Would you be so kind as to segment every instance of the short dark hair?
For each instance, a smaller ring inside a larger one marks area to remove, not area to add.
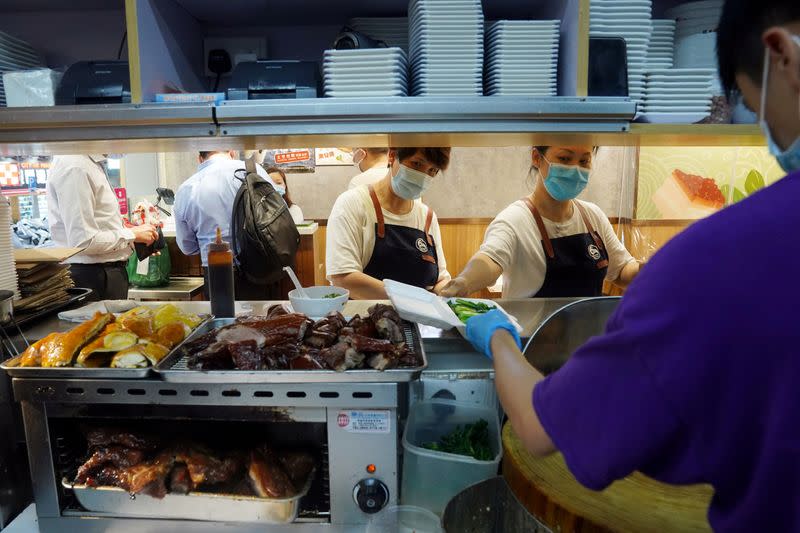
[[[735,76],[740,72],[746,74],[760,87],[765,47],[761,39],[762,35],[767,28],[800,20],[800,0],[725,0],[717,34],[717,56],[720,80],[729,99],[738,92]]]
[[[213,155],[219,153],[223,153],[223,151],[216,150],[218,151],[200,151],[199,154],[200,159],[205,160],[212,156]]]
[[[407,159],[419,153],[429,162],[441,170],[446,170],[449,165],[451,148],[447,147],[421,148],[405,147],[407,148],[392,148],[397,151],[397,156],[400,161]]]
[[[535,149],[543,156],[544,156],[548,149],[553,146],[547,145],[549,146],[533,146],[533,149]],[[597,154],[598,146],[593,146],[592,149],[593,154]],[[532,164],[532,168],[536,168],[533,166]]]
[[[371,147],[369,148],[363,148],[367,153],[373,156],[377,156],[384,155],[388,153],[389,149],[388,147]]]

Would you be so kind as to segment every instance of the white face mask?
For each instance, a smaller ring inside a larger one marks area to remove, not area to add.
[[[421,197],[424,193],[432,184],[434,178],[425,173],[400,164],[397,174],[392,176],[391,186],[395,194],[400,197],[407,200],[415,200]]]
[[[791,144],[786,149],[782,149],[777,143],[772,135],[766,120],[766,106],[770,64],[770,53],[767,47],[765,52],[760,105],[759,124],[764,134],[767,139],[770,152],[776,159],[780,166],[788,173],[800,170],[800,136]],[[800,36],[793,35],[792,39],[800,48]],[[800,96],[798,99],[798,119],[800,119]]]

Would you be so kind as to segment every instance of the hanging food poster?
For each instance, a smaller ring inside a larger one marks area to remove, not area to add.
[[[265,150],[264,155],[263,166],[266,168],[274,166],[280,168],[286,172],[315,172],[315,150],[312,148],[295,148],[293,149],[283,149]]]
[[[316,166],[351,166],[353,163],[351,148],[316,148]]]
[[[639,220],[694,220],[706,217],[727,205],[737,202],[765,187],[785,175],[765,147],[642,147],[640,153],[637,193],[637,205],[635,218]]]

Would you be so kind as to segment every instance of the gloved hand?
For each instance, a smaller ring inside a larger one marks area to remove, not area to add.
[[[499,310],[495,309],[484,314],[478,315],[471,318],[466,322],[466,330],[467,338],[476,350],[483,353],[492,360],[491,343],[492,337],[497,330],[503,329],[509,332],[514,339],[518,347],[521,349],[521,342],[519,334],[514,326],[509,320],[507,316]]]

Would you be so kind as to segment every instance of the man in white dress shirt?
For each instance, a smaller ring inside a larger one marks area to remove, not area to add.
[[[157,230],[152,224],[125,228],[117,199],[101,164],[106,158],[102,155],[55,156],[48,177],[46,189],[51,236],[55,245],[60,247],[83,248],[81,252],[69,259],[71,276],[77,287],[93,289],[92,300],[127,299],[128,286],[127,261],[132,251],[132,242],[151,244],[157,239]]]
[[[353,163],[361,172],[350,180],[348,189],[353,189],[362,185],[370,185],[376,183],[385,177],[387,173],[389,148],[356,148],[353,152]]]

